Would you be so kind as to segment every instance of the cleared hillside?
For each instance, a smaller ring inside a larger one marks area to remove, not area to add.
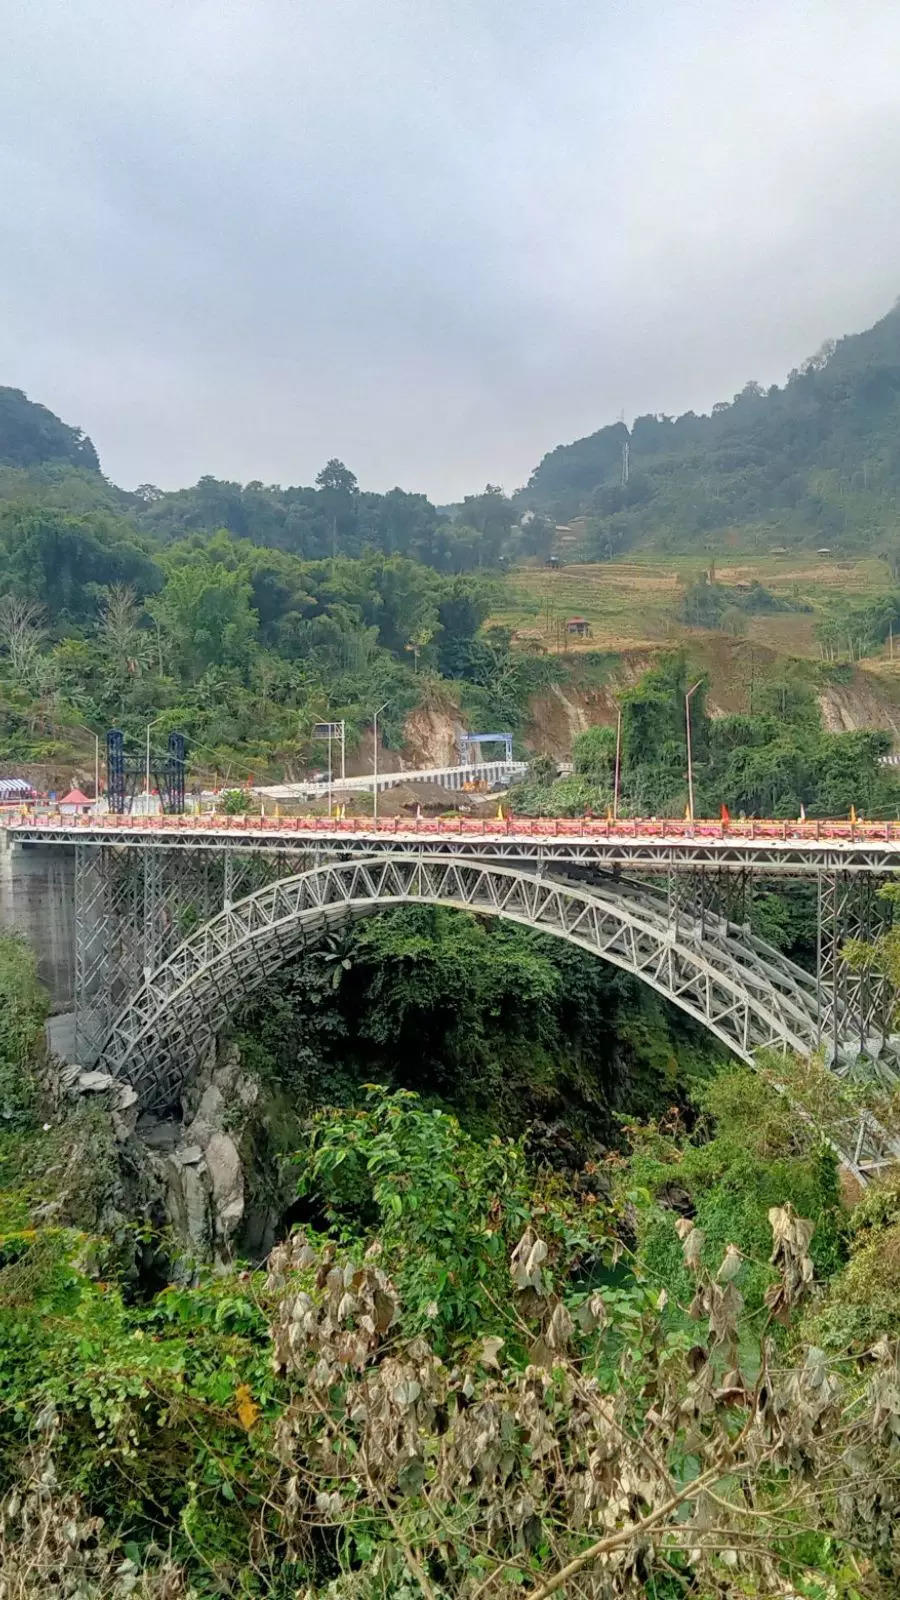
[[[490,619],[513,630],[523,643],[574,653],[651,646],[704,634],[710,630],[686,627],[680,616],[686,587],[701,575],[705,565],[695,558],[648,558],[631,562],[574,563],[557,569],[522,567],[511,573],[505,586],[505,602]],[[715,565],[716,582],[738,593],[753,582],[761,582],[774,597],[807,609],[746,616],[742,640],[754,640],[788,656],[818,659],[822,653],[815,635],[816,622],[838,601],[866,603],[891,587],[886,561],[876,557],[845,559],[788,553],[783,556],[750,557]],[[566,633],[567,621],[582,616],[590,627],[590,635],[581,639]],[[887,646],[874,655],[887,655]]]

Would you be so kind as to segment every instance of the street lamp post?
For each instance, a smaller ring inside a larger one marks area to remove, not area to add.
[[[166,714],[162,713],[146,725],[145,773],[144,812],[149,816],[150,788],[150,731]]]
[[[378,814],[378,719],[381,713],[392,702],[388,701],[379,706],[373,715],[373,821],[377,822]]]
[[[692,741],[690,711],[690,702],[696,690],[700,688],[703,681],[702,679],[696,682],[685,695],[685,712],[689,801],[688,806],[689,820],[692,824],[694,820],[694,801],[692,759]]]

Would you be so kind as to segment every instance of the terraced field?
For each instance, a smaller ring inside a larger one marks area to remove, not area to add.
[[[704,630],[686,628],[678,619],[682,589],[702,572],[704,563],[696,558],[663,558],[630,563],[573,564],[554,570],[541,567],[520,567],[508,575],[507,601],[491,619],[513,629],[523,641],[569,652],[642,648],[703,636]],[[851,560],[790,554],[733,559],[715,567],[716,580],[727,585],[758,581],[774,593],[812,605],[812,612],[756,614],[747,618],[746,638],[781,654],[813,658],[819,656],[814,634],[816,615],[836,596],[864,598],[891,586],[886,564],[878,557]],[[592,631],[587,639],[573,638],[564,631],[568,617],[585,617]]]

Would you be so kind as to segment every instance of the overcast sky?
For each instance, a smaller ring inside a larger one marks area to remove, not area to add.
[[[493,482],[517,487],[548,448],[640,411],[706,409],[751,379],[778,381],[828,336],[861,329],[889,309],[900,291],[900,6],[896,0],[158,0],[0,0],[0,382],[17,386],[90,433],[113,480],[176,487],[206,472],[233,479],[309,483],[327,456],[342,456],[366,487],[420,489],[443,501]]]

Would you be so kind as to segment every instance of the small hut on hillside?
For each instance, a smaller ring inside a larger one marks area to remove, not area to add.
[[[567,635],[582,638],[586,638],[591,636],[591,630],[590,625],[586,618],[578,616],[567,619],[565,626]]]

